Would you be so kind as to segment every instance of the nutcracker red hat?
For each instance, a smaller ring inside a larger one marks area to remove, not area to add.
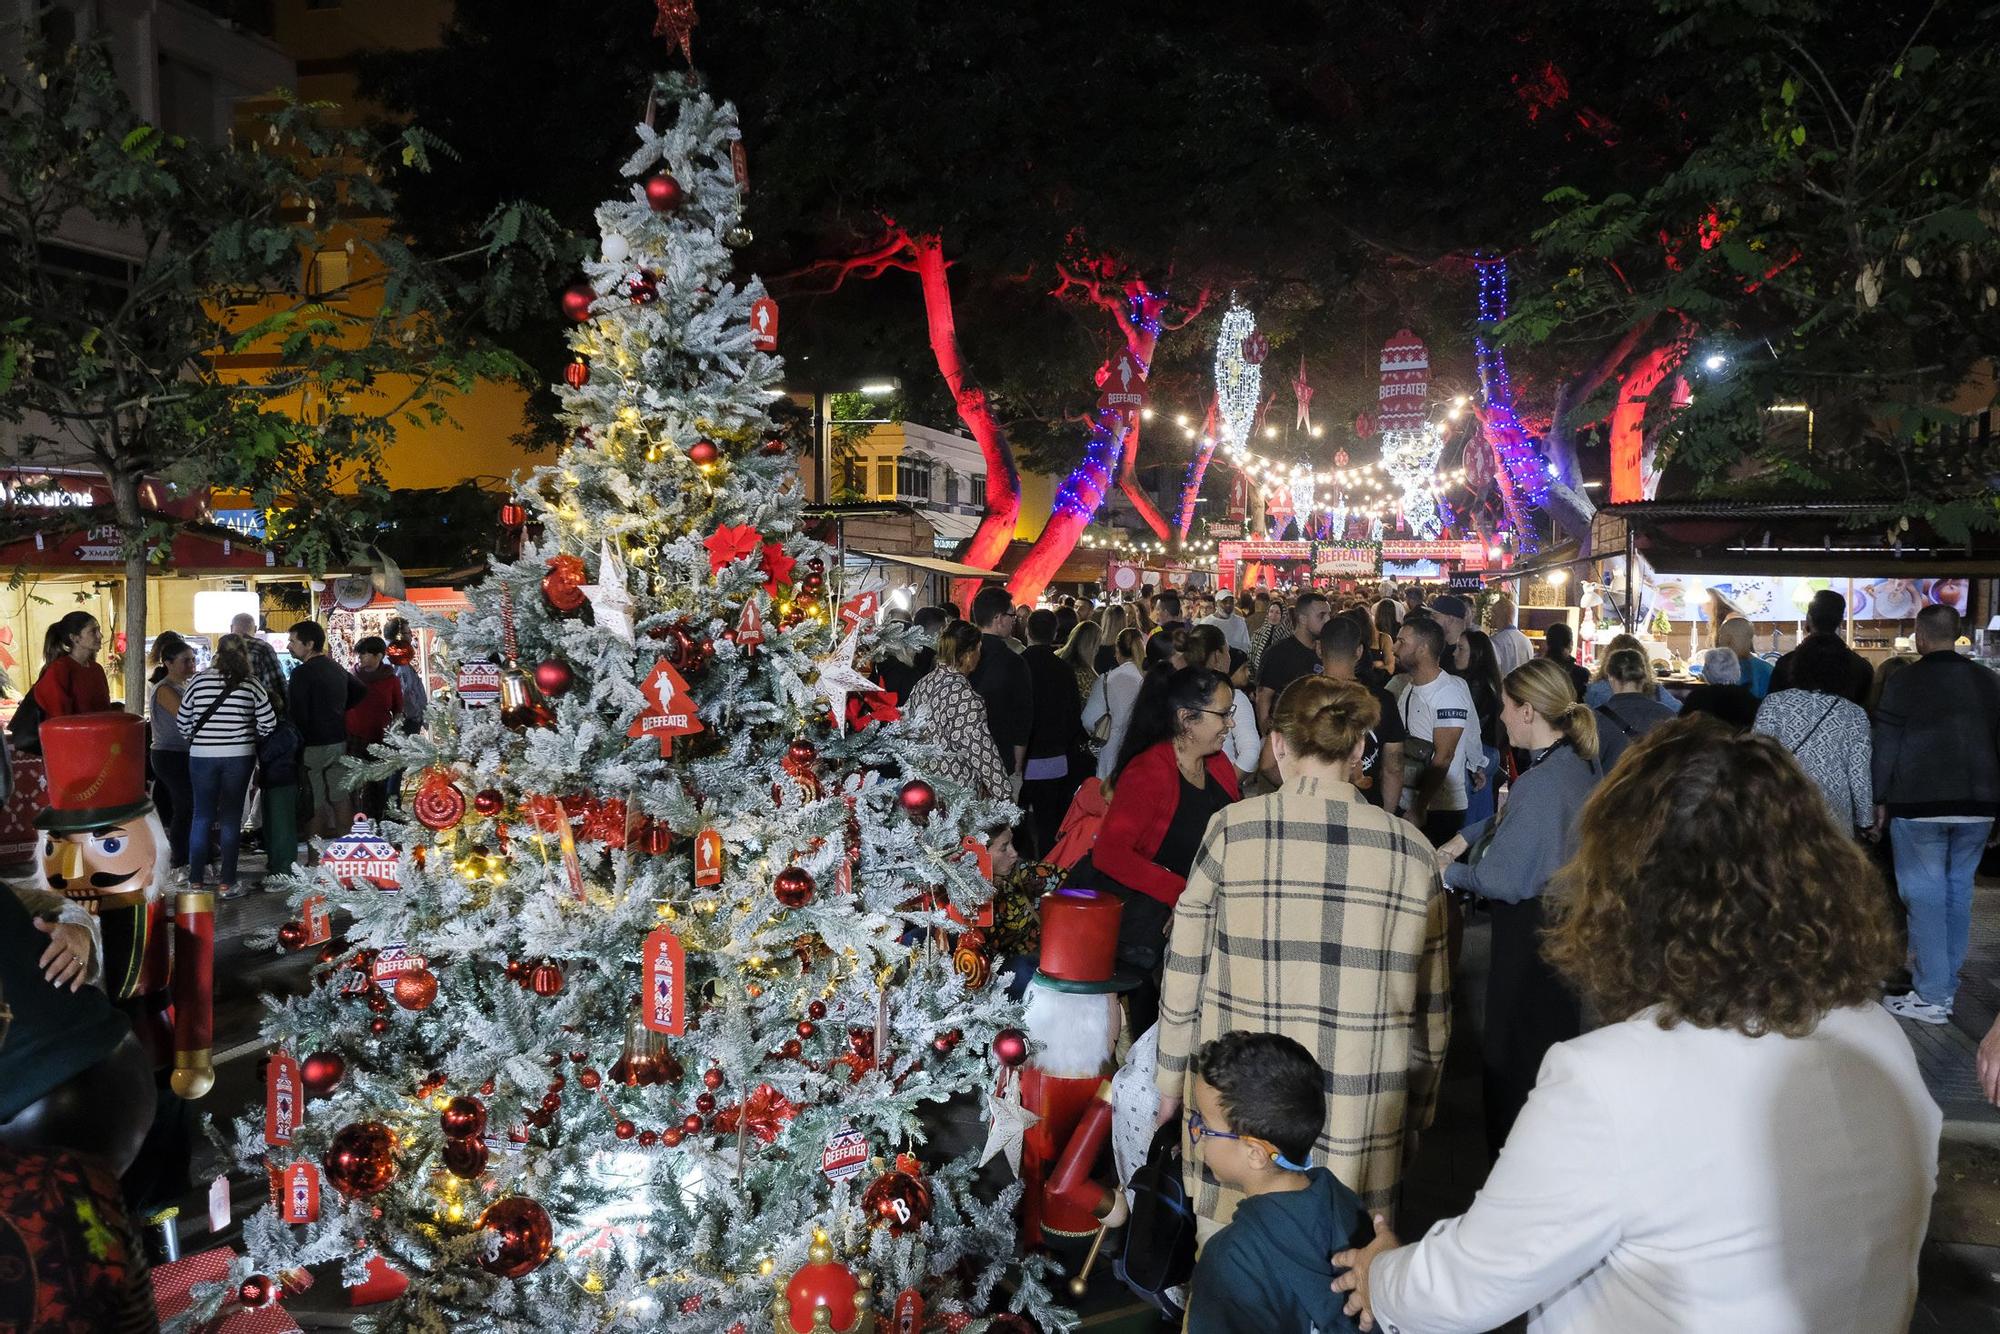
[[[49,805],[35,820],[36,827],[55,833],[75,833],[125,823],[154,809],[145,789],[146,738],[144,720],[121,710],[52,717],[41,723],[40,736],[47,777]]]
[[[1138,975],[1117,968],[1116,958],[1122,902],[1111,894],[1083,888],[1064,888],[1043,896],[1040,901],[1041,953],[1033,984],[1062,992],[1093,994],[1129,990],[1139,985]]]

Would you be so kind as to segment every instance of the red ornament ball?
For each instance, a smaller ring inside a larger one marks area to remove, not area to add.
[[[370,1020],[369,1027],[371,1035],[379,1037],[385,1035],[390,1029],[390,1021],[382,1016]]]
[[[505,973],[508,979],[520,985],[525,985],[530,977],[531,969],[525,962],[518,960],[510,960],[505,967]]]
[[[588,1091],[594,1091],[600,1087],[602,1082],[602,1076],[597,1070],[587,1068],[578,1073],[579,1082],[581,1087]]]
[[[695,441],[686,450],[687,458],[696,465],[706,467],[714,464],[719,459],[719,449],[713,441],[703,438]]]
[[[617,1138],[623,1140],[631,1140],[637,1133],[637,1127],[631,1120],[621,1119],[614,1125],[614,1133]]]
[[[644,187],[647,201],[655,212],[669,213],[678,210],[684,200],[684,192],[679,184],[671,175],[660,173],[648,178]]]
[[[437,976],[425,967],[407,971],[399,975],[393,985],[393,993],[397,1003],[407,1009],[414,1011],[421,1011],[429,1007],[436,998],[439,984]]]
[[[703,1073],[703,1082],[706,1088],[712,1090],[719,1089],[724,1081],[723,1072],[718,1068],[711,1068]]]
[[[686,1134],[696,1134],[700,1132],[703,1126],[703,1120],[701,1116],[691,1112],[683,1119],[682,1128]]]
[[[566,1086],[566,1078],[561,1074],[553,1076],[548,1086],[548,1091],[552,1093],[560,1093]],[[552,1065],[561,1059],[559,1055],[552,1058]]]
[[[788,744],[786,759],[796,765],[809,765],[817,759],[817,749],[806,739],[798,738]]]
[[[344,1075],[345,1069],[345,1059],[337,1052],[315,1052],[307,1055],[301,1064],[301,1079],[307,1091],[314,1096],[324,1096],[330,1093],[337,1087]]]
[[[389,1127],[378,1122],[360,1122],[344,1126],[334,1134],[322,1160],[325,1177],[338,1189],[349,1196],[364,1197],[378,1193],[394,1181],[398,1171],[395,1155],[398,1148],[398,1139]]]
[[[783,906],[793,909],[801,908],[811,901],[816,891],[816,884],[812,876],[801,867],[791,866],[779,872],[773,879],[773,895]]]
[[[899,802],[903,810],[913,819],[920,823],[928,819],[936,805],[936,794],[934,788],[925,780],[917,779],[904,784],[899,793]]]
[[[696,1096],[695,1105],[698,1112],[705,1116],[712,1114],[716,1110],[717,1100],[712,1093],[705,1092]]]
[[[287,921],[278,928],[277,937],[280,944],[288,950],[296,950],[305,944],[306,930],[302,923],[295,921]]]
[[[811,1020],[801,1020],[796,1026],[796,1032],[801,1039],[811,1039],[817,1033],[817,1027]]]
[[[370,1011],[377,1014],[386,1013],[389,1007],[389,1002],[386,993],[378,987],[366,993],[365,1004]]]
[[[591,315],[590,308],[596,297],[594,290],[588,284],[578,284],[567,288],[562,294],[561,303],[564,314],[574,322],[580,323],[588,320]]]
[[[452,1175],[464,1180],[473,1180],[480,1176],[485,1169],[489,1158],[489,1150],[484,1140],[479,1138],[459,1138],[447,1140],[441,1155],[443,1164]]]
[[[786,1059],[796,1059],[802,1054],[802,1045],[797,1038],[787,1040],[780,1049],[781,1055]]]
[[[676,1147],[682,1143],[684,1138],[684,1133],[679,1126],[671,1126],[660,1132],[661,1143],[670,1148]]]
[[[581,388],[589,383],[590,375],[589,363],[580,357],[573,360],[564,368],[564,381],[573,388]]]
[[[553,1229],[549,1216],[540,1204],[525,1196],[504,1196],[486,1208],[479,1221],[480,1230],[494,1233],[477,1256],[479,1266],[490,1273],[509,1278],[519,1278],[535,1270],[548,1260],[553,1250]]]
[[[896,1167],[876,1178],[863,1193],[862,1206],[871,1226],[886,1227],[892,1236],[899,1236],[922,1227],[930,1220],[933,1210],[932,1193],[927,1183],[914,1170],[914,1159],[899,1158]]]
[[[808,1017],[814,1020],[823,1020],[828,1012],[825,1003],[819,1000],[811,1001],[807,1008]]]
[[[243,1306],[252,1310],[265,1308],[275,1300],[278,1294],[278,1287],[268,1276],[252,1274],[239,1285],[237,1296]]]
[[[817,1308],[825,1308],[833,1329],[848,1329],[856,1325],[856,1308],[860,1285],[854,1274],[846,1266],[832,1261],[829,1247],[814,1246],[814,1262],[801,1267],[786,1284],[785,1293],[791,1330],[804,1331],[814,1329],[814,1313]]]
[[[996,1033],[991,1048],[993,1055],[1005,1067],[1014,1068],[1024,1063],[1028,1055],[1028,1039],[1020,1029],[1006,1028]]]
[[[640,1132],[638,1136],[638,1143],[643,1148],[652,1148],[659,1142],[659,1133],[649,1129]]]
[[[483,1104],[473,1097],[459,1096],[451,1099],[440,1113],[440,1125],[443,1132],[448,1138],[478,1138],[484,1134],[487,1124],[487,1114]]]
[[[504,795],[496,789],[483,789],[474,796],[472,804],[475,812],[482,816],[490,817],[500,814],[505,807]]]
[[[534,670],[534,680],[537,687],[543,694],[552,697],[559,697],[567,693],[574,685],[574,671],[568,663],[558,659],[547,659],[538,663]]]
[[[551,1091],[546,1094],[541,1104],[541,1110],[545,1113],[553,1114],[560,1109],[562,1101],[561,1093],[555,1091]]]
[[[530,988],[538,995],[545,997],[553,997],[563,990],[565,979],[562,969],[552,962],[545,962],[533,968],[529,981]]]
[[[761,447],[760,453],[768,457],[782,456],[788,452],[788,447],[783,439],[774,437],[766,440]]]

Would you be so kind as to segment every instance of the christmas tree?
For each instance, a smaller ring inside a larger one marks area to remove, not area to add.
[[[392,739],[367,772],[408,772],[407,818],[333,842],[292,887],[300,911],[280,940],[322,950],[313,989],[270,1009],[269,1106],[237,1126],[236,1161],[272,1174],[274,1202],[245,1224],[245,1255],[196,1313],[269,1299],[297,1269],[338,1259],[354,1283],[380,1258],[410,1281],[373,1327],[397,1330],[745,1330],[811,1327],[814,1301],[844,1330],[860,1305],[915,1314],[914,1328],[981,1329],[995,1308],[1058,1324],[1038,1259],[1017,1258],[1016,1185],[989,1199],[974,1193],[975,1156],[926,1157],[926,1112],[993,1087],[1001,1053],[1019,1060],[1018,1011],[977,960],[943,946],[994,892],[980,869],[979,842],[1015,812],[923,777],[937,762],[853,665],[909,629],[844,616],[830,551],[801,533],[796,463],[764,412],[780,376],[773,306],[758,282],[732,278],[731,246],[744,242],[745,163],[735,118],[687,76],[666,77],[624,172],[632,185],[597,210],[603,249],[563,302],[577,323],[562,399],[573,441],[520,489],[527,533],[516,559],[494,565],[466,613],[438,630],[460,688],[433,702],[427,736]],[[352,914],[343,940],[325,940],[333,910]]]

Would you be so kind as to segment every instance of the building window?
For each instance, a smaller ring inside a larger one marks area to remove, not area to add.
[[[883,460],[878,462],[876,470],[877,479],[875,499],[893,499],[896,494],[897,466],[893,460]]]
[[[346,289],[350,280],[349,256],[343,248],[317,251],[308,262],[307,291],[309,295],[342,302],[347,299]]]
[[[986,486],[986,476],[978,474],[970,477],[968,501],[975,506],[982,506],[984,501]]]
[[[959,478],[955,471],[945,468],[944,473],[945,504],[955,506],[959,501]]]
[[[927,500],[931,499],[931,468],[929,462],[919,459],[903,459],[897,463],[897,494],[901,497]]]

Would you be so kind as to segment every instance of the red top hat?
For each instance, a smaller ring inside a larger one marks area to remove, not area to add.
[[[122,823],[153,809],[145,788],[146,737],[142,718],[122,711],[107,711],[48,718],[41,723],[40,736],[47,777],[49,805],[36,819],[36,827],[61,834]]]
[[[1119,929],[1123,903],[1114,895],[1090,889],[1063,888],[1043,896],[1040,901],[1041,952],[1034,984],[1056,990],[1079,993],[1099,993],[1128,990],[1138,985],[1139,977],[1116,967]]]

